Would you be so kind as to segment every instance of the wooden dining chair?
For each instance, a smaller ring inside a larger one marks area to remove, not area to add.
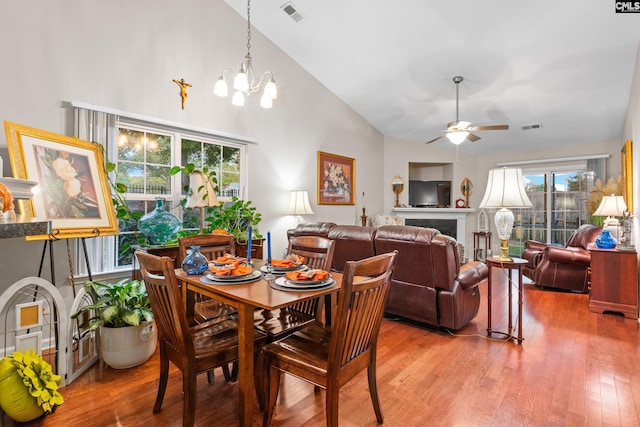
[[[146,287],[157,328],[160,351],[160,378],[157,396],[153,409],[154,413],[160,412],[168,380],[169,368],[169,361],[182,371],[183,381],[183,426],[194,426],[196,403],[196,375],[211,370],[216,367],[231,363],[238,359],[238,328],[237,321],[232,319],[217,319],[192,326],[188,325],[186,313],[172,262],[169,257],[158,257],[142,251],[136,251],[141,273]],[[266,343],[266,336],[256,331],[254,347],[257,355],[259,348]]]
[[[326,425],[330,427],[338,427],[338,413],[339,389],[363,369],[367,367],[369,391],[378,423],[384,422],[379,401],[376,382],[376,347],[386,298],[397,255],[395,251],[358,261],[348,261],[345,266],[336,314],[331,327],[317,323],[309,323],[287,337],[269,344],[262,348],[264,365],[268,367],[265,373],[267,394],[263,421],[265,426],[269,425],[276,405],[282,372],[288,373],[309,382],[326,390]]]
[[[234,237],[229,235],[200,234],[198,235],[183,237],[178,239],[179,254],[175,265],[180,266],[187,255],[188,249],[192,246],[199,246],[202,254],[210,261],[214,260],[220,256],[224,256],[226,252],[235,256],[235,246]],[[219,318],[235,314],[238,311],[233,307],[216,300],[197,294],[194,309],[194,319],[198,322]]]
[[[281,309],[271,310],[256,310],[254,314],[254,328],[268,335],[270,342],[278,339],[296,330],[305,324],[321,319],[324,299],[316,298],[311,300],[304,301]],[[305,258],[305,265],[311,269],[319,269],[330,271],[334,250],[334,241],[320,236],[298,236],[290,239],[287,253],[301,256]]]

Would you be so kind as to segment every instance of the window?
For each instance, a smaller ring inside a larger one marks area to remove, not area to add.
[[[72,102],[76,110],[76,135],[83,139],[100,143],[104,146],[107,160],[116,164],[117,180],[127,185],[126,201],[129,207],[144,214],[155,208],[155,199],[160,196],[165,198],[167,209],[182,221],[185,229],[198,229],[199,212],[180,209],[180,202],[184,197],[184,188],[189,182],[183,174],[170,176],[171,167],[193,163],[198,168],[205,166],[216,173],[220,202],[229,201],[234,196],[241,197],[246,181],[246,145],[252,140],[232,135],[228,135],[140,116]],[[80,245],[77,246],[75,262],[77,266],[76,275],[88,274],[87,266],[91,267],[92,273],[107,276],[109,273],[130,270],[133,259],[132,251],[122,251],[123,245],[136,243],[137,221],[119,222],[120,235],[86,239],[88,261],[85,263],[84,252]]]
[[[147,213],[154,209],[156,197],[161,196],[167,199],[166,205],[168,210],[183,221],[183,229],[198,229],[198,211],[180,209],[180,202],[186,194],[185,189],[188,184],[188,178],[182,174],[170,176],[170,168],[175,165],[183,166],[188,163],[192,163],[199,169],[205,167],[214,171],[218,185],[218,195],[221,201],[229,201],[231,196],[240,196],[242,148],[200,136],[188,135],[179,131],[169,132],[148,127],[133,126],[123,121],[117,124],[117,141],[115,153],[119,182],[126,184],[128,188],[127,205],[133,210]],[[132,251],[121,249],[137,242],[137,220],[120,225],[120,234],[115,239],[116,262],[115,269],[132,266]]]
[[[586,204],[589,196],[589,192],[594,182],[594,171],[574,170],[523,171],[526,192],[533,205],[531,209],[515,210],[515,224],[509,245],[511,254],[520,254],[524,249],[525,242],[530,239],[564,246],[571,235],[580,225],[588,222]]]

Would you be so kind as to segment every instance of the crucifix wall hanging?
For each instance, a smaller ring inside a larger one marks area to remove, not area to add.
[[[187,96],[187,88],[192,87],[192,85],[188,83],[183,79],[177,80],[178,79],[173,79],[173,83],[174,82],[180,86],[181,107],[182,107],[183,111],[185,107],[185,103]]]

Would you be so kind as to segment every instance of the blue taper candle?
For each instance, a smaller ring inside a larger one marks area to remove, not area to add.
[[[247,261],[250,266],[251,263],[251,256],[252,236],[252,226],[249,226],[248,228],[248,232],[247,251]]]
[[[267,233],[267,263],[270,264],[271,264],[272,259],[271,256],[271,235],[269,230]]]

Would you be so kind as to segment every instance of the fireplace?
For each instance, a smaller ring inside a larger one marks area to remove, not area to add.
[[[405,224],[410,225],[422,227],[431,228],[439,230],[441,234],[447,235],[452,237],[457,240],[457,220],[453,219],[405,219]]]
[[[467,215],[476,211],[471,208],[394,208],[392,210],[393,214],[404,218],[407,225],[415,225],[437,229],[443,234],[453,237],[460,243],[468,247],[473,247],[467,244],[466,240],[467,236]]]

